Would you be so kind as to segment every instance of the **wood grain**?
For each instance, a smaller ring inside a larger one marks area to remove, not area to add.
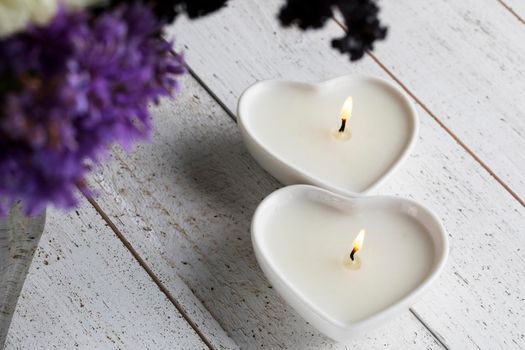
[[[9,210],[8,214],[4,217],[0,217],[0,349],[4,347],[5,341],[12,317],[35,251],[38,246],[39,241],[44,229],[45,221],[45,212],[30,217],[23,214],[20,203],[18,203]]]
[[[508,10],[511,15],[515,17],[517,21],[523,24],[525,24],[525,4],[523,1],[519,0],[495,0],[499,3],[507,10]]]
[[[175,273],[169,276],[169,281],[164,281],[158,277],[149,265],[158,263],[159,256],[154,254],[153,259],[147,257],[144,259],[128,240],[121,230],[117,227],[113,221],[101,208],[94,197],[88,197],[87,199],[104,221],[112,230],[116,236],[128,250],[133,257],[150,278],[155,285],[168,299],[172,303],[183,318],[196,333],[210,350],[219,349],[238,349],[236,345],[225,333],[209,313],[196,298],[186,285]],[[148,228],[134,227],[140,233]],[[170,283],[170,288],[166,287],[166,282]]]
[[[79,209],[68,214],[52,210],[48,211],[46,228],[32,264],[7,337],[6,349],[146,349],[205,349],[205,346],[172,305],[151,281],[134,259],[91,207],[84,201]]]
[[[511,349],[525,346],[525,320],[520,316],[525,310],[521,286],[525,284],[525,262],[520,251],[525,248],[525,237],[522,232],[525,225],[524,208],[512,197],[438,125],[420,108],[421,118],[421,135],[415,153],[396,175],[381,189],[381,193],[393,193],[420,200],[434,209],[442,218],[451,237],[452,250],[447,270],[435,287],[414,309],[429,326],[452,348],[477,348],[489,344],[492,349]],[[176,33],[179,45],[185,48],[188,62],[198,76],[226,107],[233,111],[240,92],[256,80],[281,77],[307,81],[316,81],[351,72],[385,76],[384,72],[370,59],[352,65],[328,48],[330,38],[341,34],[334,24],[321,33],[301,34],[293,30],[282,32],[276,25],[274,18],[278,2],[270,1],[264,4],[238,1],[232,3],[227,11],[196,24],[181,21],[169,32]],[[459,103],[449,106],[449,115],[463,114],[465,106]],[[409,56],[395,65],[410,67],[419,64],[415,58]],[[233,182],[238,187],[243,178],[238,175],[246,165],[241,162],[234,171],[237,176]],[[500,139],[506,135],[506,128],[493,128],[494,137]],[[495,78],[492,70],[485,76],[478,72],[481,82]],[[450,85],[449,97],[463,85]],[[430,100],[442,101],[438,95],[431,95]],[[453,125],[460,124],[459,120],[450,120]],[[253,183],[249,190],[256,191]]]
[[[330,342],[302,320],[274,293],[255,262],[249,236],[249,223],[254,209],[262,198],[280,186],[254,162],[244,149],[232,118],[239,93],[256,80],[280,77],[313,82],[348,73],[365,73],[386,77],[384,72],[371,58],[354,65],[329,49],[330,38],[343,34],[333,22],[323,32],[302,34],[294,30],[282,31],[275,23],[278,0],[263,2],[232,1],[230,8],[205,20],[189,23],[183,19],[167,31],[175,34],[197,79],[186,77],[184,93],[175,101],[166,100],[154,110],[156,133],[153,144],[139,146],[131,156],[117,149],[111,159],[92,179],[101,206],[215,347],[225,349],[243,348],[354,349],[394,348],[520,349],[525,347],[525,298],[523,290],[525,283],[525,210],[420,107],[421,133],[415,152],[402,167],[379,191],[416,199],[434,209],[444,221],[451,240],[450,260],[442,277],[410,312],[346,345]],[[450,1],[411,2],[407,0],[384,5],[384,19],[392,28],[390,40],[378,46],[377,57],[469,147],[520,195],[524,194],[523,168],[524,156],[519,151],[523,142],[522,102],[517,93],[522,90],[522,29],[511,23],[509,11],[495,1],[482,7],[472,0],[461,3]],[[50,214],[51,221],[37,253],[8,337],[8,348],[203,348],[202,342],[89,206],[83,205],[77,214]]]
[[[222,326],[242,349],[264,348],[277,349],[344,349],[346,345],[336,344],[322,336],[298,316],[279,298],[263,276],[255,260],[250,241],[249,228],[252,212],[261,199],[280,185],[257,166],[244,149],[235,124],[221,108],[190,76],[184,80],[185,92],[175,101],[166,100],[154,110],[156,130],[153,144],[138,146],[130,156],[116,150],[113,164],[107,164],[94,181],[99,187],[100,202],[104,210],[111,215],[134,247],[149,260],[159,255],[165,260],[151,265],[171,289],[170,276],[176,271]],[[394,348],[421,348],[440,349],[440,345],[412,314],[407,312],[383,328],[365,335],[346,346],[356,349],[376,349],[383,346]]]
[[[403,0],[394,2],[382,1],[382,19],[391,26],[388,40],[378,45],[374,55],[410,89],[434,114],[448,128],[500,178],[525,202],[525,154],[520,150],[525,141],[525,120],[523,112],[525,105],[521,92],[525,89],[525,70],[522,64],[525,54],[525,32],[523,24],[512,18],[507,10],[496,1],[484,1],[482,7],[478,1],[433,0],[421,2]]]

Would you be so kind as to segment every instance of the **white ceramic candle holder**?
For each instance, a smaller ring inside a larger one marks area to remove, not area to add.
[[[448,250],[448,239],[438,217],[429,210],[416,202],[396,197],[378,196],[350,198],[308,185],[295,185],[280,189],[268,196],[258,207],[252,222],[252,240],[257,261],[276,291],[305,319],[322,332],[333,339],[344,342],[356,336],[407,309],[437,276],[444,266]],[[341,260],[350,253],[352,240],[360,227],[366,225],[367,233],[361,258],[362,264],[360,271],[346,270]],[[412,236],[403,239],[403,234],[392,225],[406,225],[404,218],[420,225],[422,230],[413,230],[412,235],[422,235],[415,240]],[[367,215],[384,215],[397,215],[402,219],[398,222],[367,222]],[[308,202],[324,207],[322,215],[316,216]],[[288,222],[288,226],[296,227],[296,231],[288,230],[286,221],[295,216],[301,220]],[[397,230],[396,242],[392,242],[387,236]],[[312,241],[316,232],[320,235],[318,241],[312,244],[304,241]],[[319,269],[330,270],[330,274],[318,274]],[[312,273],[304,275],[299,271],[303,269]],[[310,229],[314,230],[312,235],[305,233]],[[272,239],[274,235],[279,235],[276,241]],[[275,243],[287,251],[281,251]],[[327,218],[324,210],[330,211]],[[316,231],[315,225],[322,226]],[[300,208],[306,208],[302,214]],[[383,240],[386,244],[377,244]],[[373,278],[367,280],[371,273]]]
[[[398,167],[401,162],[407,157],[417,138],[419,124],[416,110],[406,95],[394,85],[378,78],[362,76],[344,76],[313,85],[297,82],[272,80],[255,83],[243,93],[238,104],[238,124],[245,143],[251,154],[263,168],[284,184],[308,183],[348,196],[367,193],[375,188]],[[348,127],[352,135],[351,140],[334,140],[333,136],[340,123],[339,114],[343,101],[349,96],[353,96],[354,106],[352,116],[348,121]]]
[[[268,196],[259,206],[252,221],[252,238],[256,257],[264,273],[278,292],[301,316],[328,336],[339,341],[345,341],[406,309],[435,278],[443,267],[448,251],[448,239],[437,216],[418,203],[405,199],[385,196],[363,197],[392,173],[408,155],[416,140],[418,131],[418,116],[410,99],[397,87],[378,78],[358,76],[344,76],[318,84],[309,84],[285,81],[264,81],[251,86],[241,96],[238,107],[238,124],[247,148],[260,165],[284,184],[311,184],[285,187]],[[367,231],[363,249],[357,253],[357,263],[349,259],[353,241],[362,229]],[[348,96],[352,96],[352,114],[347,110],[339,116],[341,106]],[[342,119],[346,119],[346,128],[341,135]]]

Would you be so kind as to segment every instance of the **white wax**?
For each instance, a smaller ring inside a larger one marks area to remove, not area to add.
[[[385,210],[379,206],[358,205],[342,210],[316,199],[300,200],[288,200],[272,210],[271,216],[263,225],[264,234],[261,240],[262,250],[266,252],[268,259],[288,283],[320,312],[342,324],[351,324],[364,319],[382,310],[398,301],[419,286],[431,270],[434,260],[434,251],[432,238],[421,224],[412,217],[400,210]],[[351,251],[353,241],[361,229],[367,230],[362,250],[357,254],[361,260],[360,270],[352,270],[345,267],[343,261]]]
[[[307,85],[276,85],[269,89],[259,89],[260,93],[250,103],[246,126],[257,140],[274,154],[278,155],[287,163],[317,178],[321,178],[327,183],[356,192],[362,192],[372,185],[388,171],[407,147],[415,127],[411,118],[412,112],[398,92],[381,81],[363,79],[354,81],[342,80],[325,89]],[[352,134],[351,140],[334,140],[334,134],[341,124],[339,114],[343,103],[348,96],[353,96],[353,113],[347,124]]]

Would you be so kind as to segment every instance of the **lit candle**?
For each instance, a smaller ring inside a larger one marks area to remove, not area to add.
[[[339,340],[347,340],[364,329],[374,327],[378,322],[409,306],[415,297],[441,270],[448,250],[446,235],[437,217],[419,204],[396,197],[374,197],[346,198],[312,186],[296,185],[276,191],[261,203],[254,217],[252,225],[252,238],[257,259],[266,275],[275,288],[304,318],[330,337]],[[362,227],[366,228],[366,247],[363,247],[365,232]],[[360,232],[357,236],[351,232]]]
[[[356,254],[362,249],[365,235],[366,231],[362,229],[357,236],[352,245],[352,249],[350,254],[344,256],[343,262],[345,266],[353,270],[358,270],[361,266],[361,259]]]
[[[241,97],[238,108],[239,126],[248,149],[261,165],[284,184],[308,183],[347,195],[352,195],[369,191],[388,175],[407,154],[415,140],[417,132],[417,115],[411,103],[401,91],[389,83],[375,78],[349,76],[314,85],[293,82],[273,81],[261,82],[249,88]]]
[[[448,251],[447,238],[438,217],[419,204],[402,198],[355,196],[370,191],[391,173],[407,155],[417,136],[418,124],[414,106],[403,92],[388,82],[375,78],[346,76],[316,85],[278,81],[261,82],[251,87],[241,97],[238,108],[239,126],[247,148],[261,166],[285,184],[308,183],[319,187],[300,185],[286,187],[273,193],[260,204],[252,222],[252,239],[257,260],[273,286],[306,320],[333,339],[345,341],[409,306],[417,295],[434,279],[442,268]],[[337,117],[338,128],[333,128]]]
[[[353,99],[350,95],[345,101],[342,107],[340,114],[340,118],[341,124],[338,130],[334,134],[337,139],[351,139],[351,133],[350,129],[347,125],[348,121],[351,116],[353,108]]]

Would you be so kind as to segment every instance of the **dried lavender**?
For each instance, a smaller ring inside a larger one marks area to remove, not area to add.
[[[346,29],[346,36],[332,40],[332,46],[342,53],[348,53],[352,61],[360,59],[367,50],[372,50],[374,42],[386,38],[387,29],[378,20],[379,9],[374,0],[287,0],[277,17],[283,26],[297,25],[302,30],[322,28],[327,20],[334,16],[334,11],[339,11],[343,18]],[[225,6],[228,0],[143,0],[153,7],[156,15],[163,20],[172,21],[180,14],[185,13],[191,18],[206,15]],[[125,1],[123,0],[112,0],[114,5]]]
[[[372,50],[374,42],[386,38],[387,29],[380,22],[378,18],[379,9],[374,0],[286,0],[278,16],[280,23],[284,26],[296,25],[302,30],[322,28],[327,20],[333,17],[335,11],[339,11],[344,20],[347,31],[345,36],[333,40],[331,45],[342,53],[348,53],[352,61],[360,59],[367,50]],[[228,0],[142,0],[152,6],[157,16],[164,20],[171,21],[184,12],[191,18],[206,15],[225,6]],[[125,2],[125,0],[112,0],[113,5]]]
[[[170,53],[172,45],[159,39],[162,21],[171,21],[181,14],[194,18],[208,14],[225,6],[228,0],[143,0],[141,5],[122,0],[109,0],[109,7],[94,8],[87,12],[67,12],[64,6],[46,26],[32,26],[26,31],[0,39],[0,214],[16,200],[22,200],[28,212],[37,212],[51,202],[60,207],[71,207],[76,203],[75,188],[82,184],[87,171],[86,164],[97,163],[109,145],[116,141],[128,147],[133,140],[147,137],[152,130],[146,104],[163,96],[172,94],[178,88],[177,77],[185,71],[182,56]],[[374,41],[385,38],[386,31],[377,18],[379,9],[373,0],[287,0],[278,17],[284,26],[296,25],[303,30],[322,27],[335,11],[340,12],[348,29],[344,37],[333,40],[332,45],[340,51],[349,53],[352,60],[360,59],[366,50],[372,50]],[[87,5],[99,0],[83,0]]]
[[[171,22],[178,16],[185,13],[189,18],[194,19],[198,17],[204,16],[216,11],[225,6],[228,0],[142,0],[143,3],[151,7],[158,18],[163,21]],[[126,0],[109,0],[109,6],[112,7],[130,2]]]
[[[387,29],[382,26],[378,18],[379,9],[374,0],[287,0],[280,13],[279,18],[282,24],[286,26],[295,25],[304,30],[312,28],[319,28],[323,26],[329,18],[334,17],[334,11],[338,10],[343,17],[345,26],[347,30],[346,36],[332,40],[332,46],[342,53],[348,53],[352,61],[360,59],[366,51],[373,49],[373,43],[386,37]]]
[[[95,17],[83,12],[60,11],[46,27],[33,27],[24,32],[0,41],[0,151],[0,196],[4,200],[0,205],[0,212],[16,200],[22,200],[28,213],[39,212],[49,203],[66,208],[76,205],[75,188],[82,183],[87,171],[86,164],[98,162],[109,145],[116,141],[128,147],[133,140],[147,138],[151,130],[150,119],[147,108],[148,103],[157,101],[159,97],[173,94],[178,88],[177,76],[185,71],[182,57],[171,53],[172,44],[161,40],[156,35],[162,27],[149,8],[142,5],[123,5]]]

